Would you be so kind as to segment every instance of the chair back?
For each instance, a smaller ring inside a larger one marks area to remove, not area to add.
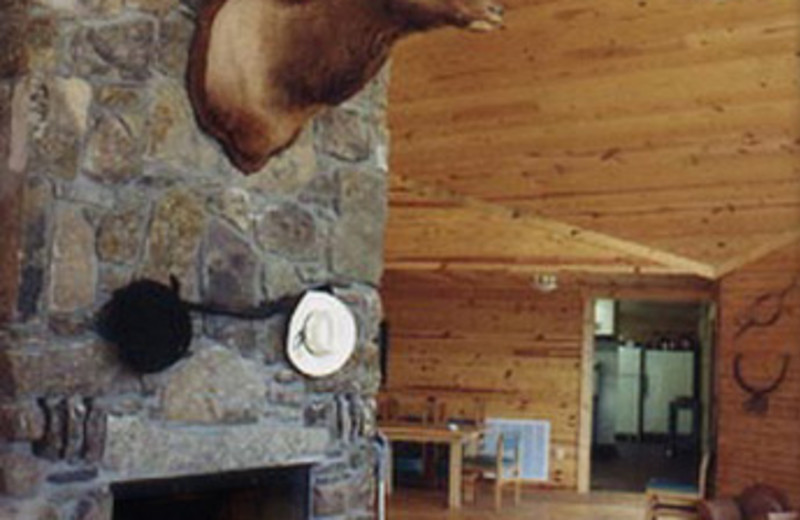
[[[522,458],[522,452],[521,437],[518,432],[502,432],[498,434],[496,445],[496,470],[498,475],[505,476],[512,474],[516,471],[519,471]]]
[[[441,399],[437,399],[435,422],[443,424],[451,423],[481,427],[485,424],[485,400],[476,398],[466,401],[462,399],[454,399],[447,397]]]
[[[706,496],[708,477],[711,459],[711,452],[707,449],[702,456],[700,465],[699,469],[698,482],[698,493],[700,498],[704,498]]]
[[[416,394],[405,394],[399,392],[384,396],[385,402],[383,406],[379,405],[381,418],[385,420],[392,421],[428,424],[434,421],[435,398],[431,396]]]

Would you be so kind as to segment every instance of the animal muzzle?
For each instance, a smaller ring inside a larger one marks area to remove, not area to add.
[[[482,17],[473,21],[467,26],[469,30],[480,32],[488,32],[499,28],[503,26],[503,22],[504,8],[498,4],[488,4]]]

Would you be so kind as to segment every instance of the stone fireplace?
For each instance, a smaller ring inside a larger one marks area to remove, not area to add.
[[[268,475],[291,470],[307,476],[308,518],[374,518],[374,398],[380,379],[377,337],[381,311],[376,285],[380,274],[387,185],[385,106],[387,74],[383,73],[353,99],[316,117],[294,145],[249,178],[234,170],[214,142],[198,130],[183,86],[196,4],[170,0],[0,0],[0,518],[7,520],[112,520],[119,497],[154,496],[154,489],[217,493],[241,476],[270,488]],[[142,277],[167,283],[171,275],[179,280],[183,299],[246,308],[325,284],[351,308],[358,324],[357,351],[340,373],[314,380],[293,370],[283,353],[287,315],[252,321],[194,313],[190,354],[162,372],[141,376],[120,363],[114,346],[104,343],[95,332],[95,316],[114,290]],[[235,493],[249,493],[243,483]]]

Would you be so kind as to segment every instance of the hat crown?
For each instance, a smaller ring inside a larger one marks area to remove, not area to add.
[[[303,328],[305,343],[308,350],[317,355],[323,355],[328,354],[332,351],[332,347],[334,336],[334,325],[333,320],[329,313],[323,312],[319,310],[315,310],[310,313]]]

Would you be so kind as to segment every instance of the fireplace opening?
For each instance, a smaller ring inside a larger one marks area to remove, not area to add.
[[[296,466],[165,479],[134,481],[112,484],[111,489],[114,499],[112,520],[173,520],[180,519],[203,520],[307,520],[310,515],[310,465]]]

